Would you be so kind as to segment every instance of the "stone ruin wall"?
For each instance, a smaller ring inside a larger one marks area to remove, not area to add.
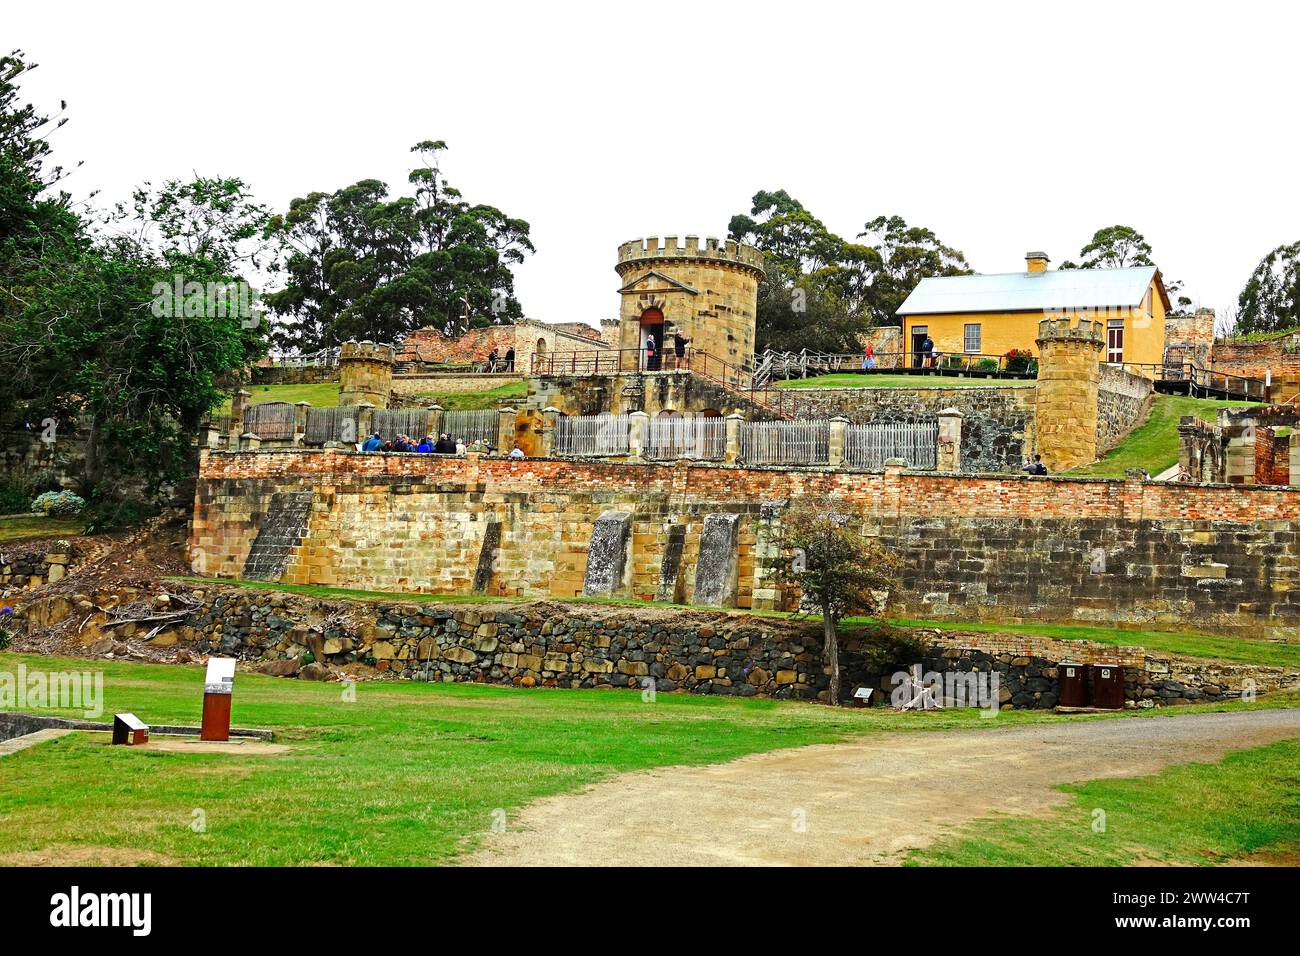
[[[1246,341],[1224,340],[1214,342],[1210,355],[1209,364],[1213,371],[1265,380],[1266,376],[1271,376],[1272,383],[1269,398],[1274,403],[1286,402],[1300,395],[1300,333],[1263,341]]]
[[[1254,636],[1294,637],[1300,618],[1300,491],[1265,487],[1193,487],[1137,481],[980,477],[887,470],[884,475],[808,469],[606,463],[568,460],[358,454],[326,451],[203,453],[191,543],[198,574],[372,589],[564,598],[587,592],[589,551],[597,523],[608,512],[627,512],[624,569],[611,595],[692,603],[710,516],[735,515],[734,547],[719,605],[758,608],[787,606],[790,597],[776,587],[770,570],[781,511],[789,500],[809,499],[853,511],[904,561],[901,612],[914,617],[959,620],[1047,620],[1214,627]]]
[[[1300,485],[1300,407],[1284,405],[1220,409],[1215,422],[1206,422],[1195,416],[1183,416],[1179,426],[1180,446],[1179,467],[1188,480],[1239,485]]]
[[[1216,315],[1213,309],[1199,309],[1188,315],[1165,314],[1165,351],[1167,359],[1189,361],[1203,368],[1209,367],[1211,351],[1214,345]]]

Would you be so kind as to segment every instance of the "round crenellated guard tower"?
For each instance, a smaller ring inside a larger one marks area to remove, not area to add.
[[[619,246],[616,270],[622,283],[618,343],[620,349],[643,350],[649,338],[655,341],[657,353],[665,358],[673,353],[676,333],[689,340],[691,349],[734,364],[746,362],[754,353],[758,286],[764,274],[762,253],[755,247],[731,240],[722,241],[709,237],[701,244],[698,236],[688,235],[680,245],[677,236],[633,240]],[[661,368],[672,369],[675,363],[664,361]]]
[[[359,342],[350,339],[341,346],[339,361],[339,406],[353,406],[367,402],[381,409],[388,407],[392,389],[392,380],[395,361],[395,350],[393,346],[367,340]]]
[[[1101,322],[1085,319],[1058,318],[1040,320],[1036,343],[1039,350],[1039,367],[1036,391],[1036,418],[1037,452],[1050,472],[1058,472],[1092,462],[1097,458],[1097,427],[1101,356],[1104,345],[1104,327]]]

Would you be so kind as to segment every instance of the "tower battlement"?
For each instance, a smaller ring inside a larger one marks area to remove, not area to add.
[[[1040,320],[1037,339],[1040,344],[1045,341],[1076,341],[1102,344],[1104,340],[1104,327],[1101,322],[1083,318],[1076,321],[1068,317],[1051,319]]]
[[[715,237],[706,237],[702,244],[698,235],[686,235],[681,243],[676,235],[632,240],[620,245],[618,251],[618,264],[667,258],[700,259],[727,261],[754,269],[761,275],[764,270],[762,253],[756,247],[733,240],[720,240]]]
[[[395,349],[391,344],[377,343],[370,340],[360,341],[350,340],[341,344],[340,353],[340,360],[366,360],[390,363],[395,361]]]

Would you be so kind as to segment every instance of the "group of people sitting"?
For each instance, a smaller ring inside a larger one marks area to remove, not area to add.
[[[456,454],[460,449],[456,440],[445,432],[435,439],[431,434],[418,441],[400,433],[389,440],[384,440],[379,433],[375,431],[361,446],[362,452],[400,452]]]
[[[378,432],[374,432],[360,447],[361,452],[402,452],[428,454],[461,454],[468,450],[482,454],[491,454],[496,449],[490,443],[481,439],[475,440],[468,448],[446,432],[435,438],[431,434],[418,441],[400,433],[389,440],[384,440]],[[525,457],[522,450],[516,447],[510,452],[510,457],[517,458]]]

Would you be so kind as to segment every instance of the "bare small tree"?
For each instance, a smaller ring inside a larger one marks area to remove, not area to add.
[[[845,615],[877,615],[883,611],[890,595],[898,586],[899,561],[896,555],[882,548],[875,539],[862,533],[861,519],[826,506],[800,504],[786,511],[782,518],[781,546],[785,556],[778,569],[784,583],[797,587],[802,598],[801,609],[820,611],[823,622],[823,658],[830,676],[829,704],[839,706],[841,683],[837,624]]]

